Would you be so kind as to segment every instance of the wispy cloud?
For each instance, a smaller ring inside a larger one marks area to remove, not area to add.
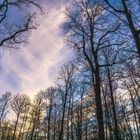
[[[39,90],[44,89],[52,85],[56,77],[57,77],[58,71],[63,63],[68,59],[69,55],[69,51],[65,51],[65,53],[61,53],[62,48],[63,50],[64,44],[64,40],[62,36],[60,34],[60,25],[65,21],[64,10],[64,5],[55,6],[51,7],[49,4],[49,7],[45,5],[44,11],[48,11],[47,12],[46,14],[42,16],[38,16],[37,22],[38,21],[40,25],[37,30],[33,31],[31,35],[29,40],[29,44],[27,46],[23,46],[20,50],[7,52],[5,54],[2,58],[2,69],[0,72],[1,79],[0,82],[0,87],[2,91],[2,92],[9,91],[16,92],[20,92],[32,95],[38,92]]]

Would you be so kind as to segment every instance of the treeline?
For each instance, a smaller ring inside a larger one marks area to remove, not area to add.
[[[0,97],[0,132],[1,140],[139,140],[140,138],[140,1],[136,0],[121,0],[117,1],[101,0],[81,0],[77,1],[75,0],[72,6],[68,7],[65,12],[67,20],[62,27],[63,33],[66,37],[68,46],[70,46],[73,51],[74,56],[72,61],[62,67],[57,80],[55,87],[51,87],[44,91],[40,91],[32,100],[26,95],[16,94],[18,95],[13,95],[10,93],[6,93]],[[10,115],[10,121],[9,118],[9,110],[13,111]]]
[[[93,87],[89,78],[92,75],[84,69],[81,72],[81,65],[79,69],[75,64],[71,64],[63,67],[59,77],[58,83],[56,87],[51,87],[44,91],[41,91],[32,99],[26,95],[18,94],[14,95],[8,92],[4,94],[0,97],[0,139],[3,140],[67,140],[94,140],[98,139],[98,130],[96,110],[97,110],[95,98],[95,93]],[[139,140],[140,108],[139,88],[138,77],[134,75],[137,74],[137,68],[133,70],[126,66],[125,76],[118,77],[114,76],[114,72],[113,69],[110,69],[110,74],[104,72],[104,79],[101,83],[101,91],[102,107],[104,122],[104,132],[106,140],[112,140],[118,137],[123,140]]]

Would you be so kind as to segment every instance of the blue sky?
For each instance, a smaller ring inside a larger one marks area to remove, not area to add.
[[[69,50],[64,52],[65,46],[64,37],[60,35],[61,30],[60,27],[62,23],[66,20],[64,14],[65,7],[65,3],[63,1],[57,3],[56,0],[52,0],[50,4],[48,0],[44,3],[43,4],[43,8],[45,12],[45,15],[38,15],[36,19],[36,21],[39,25],[38,29],[33,31],[29,39],[29,43],[25,45],[20,46],[20,50],[4,50],[2,55],[0,59],[1,63],[0,78],[1,76],[0,84],[1,94],[7,91],[10,91],[14,93],[24,93],[29,95],[33,95],[40,91],[45,89],[50,86],[53,85],[57,76],[61,66],[67,61],[70,56],[70,52]],[[55,2],[58,4],[53,4]]]

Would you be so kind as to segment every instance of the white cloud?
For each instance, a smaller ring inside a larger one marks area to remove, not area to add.
[[[6,53],[3,57],[3,67],[4,71],[3,72],[1,71],[0,75],[3,75],[1,80],[0,82],[0,86],[3,92],[9,90],[11,91],[24,93],[32,95],[38,92],[39,90],[44,89],[52,85],[56,77],[60,67],[65,61],[69,55],[69,51],[64,51],[67,53],[61,53],[62,48],[63,50],[64,44],[64,40],[62,36],[60,34],[60,25],[65,21],[64,12],[63,14],[64,8],[64,6],[60,5],[62,6],[57,6],[57,10],[54,6],[53,8],[49,8],[49,10],[46,15],[38,17],[37,22],[38,20],[40,25],[37,30],[33,31],[29,41],[28,45],[21,48],[20,50],[7,52]],[[43,10],[47,10],[47,6],[46,8]],[[9,74],[12,77],[8,77]]]

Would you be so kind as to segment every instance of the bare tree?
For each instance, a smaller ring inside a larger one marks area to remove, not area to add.
[[[31,109],[31,102],[29,97],[27,95],[26,98],[26,102],[24,106],[25,110],[23,114],[20,116],[20,120],[22,120],[18,123],[20,123],[19,129],[18,140],[23,139],[23,135],[25,130],[24,129],[26,126],[27,121],[30,109]]]
[[[3,134],[3,127],[2,126],[5,118],[8,112],[10,102],[11,98],[11,93],[9,92],[4,93],[6,94],[1,95],[0,100],[0,132],[2,137],[1,138],[2,140]]]
[[[7,108],[8,109],[11,98],[11,93],[9,92],[7,92],[1,96],[0,101],[0,123],[1,125],[1,120],[2,122],[5,117],[7,112]]]
[[[47,133],[47,139],[50,140],[51,138],[51,126],[52,120],[51,122],[52,117],[52,113],[55,103],[56,94],[57,90],[56,88],[51,87],[41,93],[43,98],[46,102],[46,104],[47,110],[46,108],[47,112],[46,110],[46,115],[44,119],[46,125],[44,126],[47,127],[47,131],[44,133]]]
[[[75,48],[80,52],[82,53],[90,68],[90,70],[92,74],[92,80],[93,88],[95,93],[96,111],[97,119],[98,131],[98,135],[100,140],[104,140],[104,124],[102,107],[101,90],[101,74],[100,72],[102,68],[106,66],[110,66],[116,63],[116,58],[119,54],[119,49],[114,56],[114,57],[111,62],[107,64],[105,62],[104,64],[104,59],[102,56],[101,52],[104,48],[119,46],[123,45],[125,41],[120,40],[120,38],[114,34],[119,30],[119,25],[118,23],[115,27],[113,22],[112,24],[106,22],[107,14],[101,6],[97,3],[93,1],[94,2],[84,1],[82,0],[77,2],[76,3],[77,10],[73,11],[67,10],[67,13],[66,13],[69,18],[68,24],[67,22],[65,26],[66,26],[67,30],[69,30],[68,35],[68,42]],[[112,37],[113,37],[118,39],[117,43]]]
[[[62,97],[62,116],[60,125],[59,140],[63,140],[64,136],[64,129],[65,117],[67,104],[69,95],[70,95],[70,93],[72,86],[73,78],[75,70],[73,63],[72,65],[67,65],[63,67],[60,73],[59,80],[60,84],[58,84],[59,91]]]
[[[38,93],[34,100],[32,105],[32,109],[30,115],[31,115],[30,120],[30,124],[31,124],[29,128],[29,132],[27,134],[26,138],[27,140],[30,135],[30,140],[38,139],[40,134],[38,133],[40,128],[40,126],[42,122],[43,118],[43,114],[45,110],[46,106],[46,105],[43,99],[42,95],[41,95]]]
[[[19,120],[21,116],[25,111],[26,113],[26,108],[29,103],[29,99],[26,95],[22,95],[18,94],[14,96],[11,104],[12,109],[16,115],[16,119],[13,132],[12,140],[15,140],[17,136],[16,137],[18,122],[19,124]]]
[[[140,12],[136,10],[135,9],[134,7],[136,7],[140,5],[135,0],[133,1],[129,0],[131,1],[121,0],[117,2],[113,1],[115,2],[111,2],[108,0],[104,0],[108,5],[115,13],[116,16],[127,26],[128,26],[131,32],[133,38],[136,45],[137,51],[140,58],[140,27],[138,21],[139,23],[139,16],[137,12]],[[123,17],[123,16],[126,18],[125,20]],[[130,5],[133,3],[133,6]],[[119,14],[116,14],[117,13]]]

